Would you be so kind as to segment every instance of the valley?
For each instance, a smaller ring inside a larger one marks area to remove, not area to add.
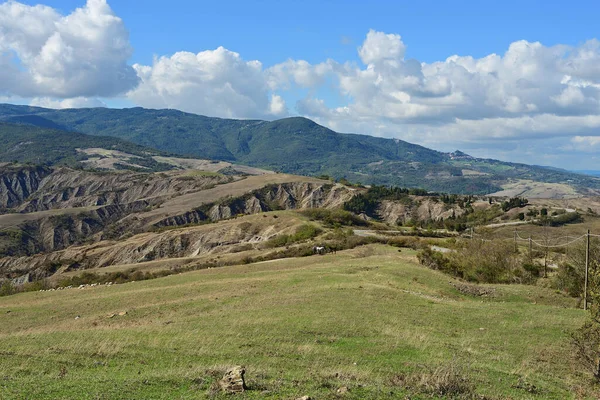
[[[0,0],[0,400],[596,400],[600,399],[600,46],[597,28],[600,2],[461,2],[327,1],[323,2],[233,1]]]
[[[291,174],[269,162],[238,164],[243,157],[201,158],[142,147],[110,137],[51,130],[64,125],[20,116],[18,125],[0,124],[7,134],[14,128],[12,153],[22,158],[0,164],[0,344],[4,349],[0,367],[11,378],[0,385],[0,397],[60,398],[85,381],[90,394],[103,399],[125,394],[130,398],[222,398],[216,383],[228,365],[244,364],[249,374],[244,398],[340,398],[446,398],[469,399],[593,398],[599,393],[571,351],[572,336],[587,318],[581,307],[581,236],[587,229],[600,233],[600,203],[593,178],[473,158],[460,151],[446,155],[400,142],[406,161],[371,161],[358,169],[371,185],[350,181],[354,170],[343,163],[365,149],[348,138],[301,120],[278,121],[274,129],[259,121],[245,123],[277,135],[298,125],[346,144],[348,151],[326,159],[345,172],[339,180],[314,168],[312,176]],[[66,142],[50,151],[43,162],[34,162],[46,144],[35,138],[53,137],[59,131]],[[454,191],[456,181],[486,184],[486,193]],[[385,174],[392,174],[407,186],[377,185]],[[273,152],[293,160],[285,147],[273,147]],[[572,235],[578,242],[563,249],[561,244]],[[409,168],[412,175],[398,172],[397,168]],[[448,192],[423,189],[450,188]]]

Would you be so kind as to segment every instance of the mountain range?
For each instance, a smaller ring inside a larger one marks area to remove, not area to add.
[[[184,157],[226,161],[288,173],[313,176],[327,175],[337,179],[342,178],[355,182],[425,188],[429,190],[445,192],[482,194],[500,191],[510,184],[529,181],[568,185],[585,194],[600,188],[600,179],[560,169],[476,158],[462,152],[444,153],[400,140],[375,137],[367,135],[338,133],[305,118],[295,117],[272,121],[223,119],[192,114],[170,109],[156,110],[139,108],[121,109],[95,108],[58,110],[0,103],[0,138],[11,137],[8,149],[0,153],[0,161],[13,161],[10,153],[18,153],[25,143],[33,143],[31,135],[45,138],[68,133],[73,148],[108,147],[139,156],[169,154]],[[156,170],[173,166],[162,165],[153,158],[141,167]],[[44,161],[59,161],[62,157],[49,157],[41,156]],[[79,152],[76,158],[84,159],[86,155]],[[43,146],[38,149],[44,154]]]

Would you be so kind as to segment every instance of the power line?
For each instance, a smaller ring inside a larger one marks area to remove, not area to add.
[[[570,245],[573,243],[574,243],[587,236],[588,235],[583,235],[569,242],[562,244],[552,245],[548,245],[541,243],[538,242],[534,240],[532,240],[532,243],[536,244],[539,247],[550,248],[554,248],[565,247]]]

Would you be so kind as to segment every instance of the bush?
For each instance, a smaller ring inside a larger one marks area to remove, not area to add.
[[[0,296],[6,296],[11,295],[17,293],[17,288],[13,285],[11,281],[5,281],[1,283],[0,284]]]
[[[311,220],[322,221],[325,225],[330,227],[351,226],[367,226],[368,223],[354,214],[348,211],[336,209],[337,210],[321,209],[308,209],[300,212],[303,215],[307,217]]]
[[[572,335],[572,341],[575,351],[577,357],[581,362],[582,367],[591,373],[597,381],[600,381],[600,325],[594,321],[588,321]]]
[[[508,211],[511,209],[516,208],[520,208],[525,206],[528,204],[528,200],[524,198],[523,198],[516,197],[512,198],[507,201],[502,202],[501,207],[504,212]]]
[[[318,227],[311,224],[303,224],[297,228],[293,235],[282,234],[275,237],[266,242],[265,247],[270,248],[281,247],[305,240],[311,239],[319,235],[323,231]]]
[[[418,249],[422,246],[421,241],[415,237],[395,237],[387,239],[386,244],[394,247]]]
[[[419,252],[417,255],[417,258],[421,264],[431,269],[438,270],[457,276],[458,272],[451,264],[450,260],[444,256],[441,252],[435,251],[428,247]]]
[[[579,213],[575,212],[570,212],[572,213],[565,213],[549,219],[551,227],[552,226],[560,226],[571,223],[578,223],[583,221],[583,219]]]
[[[291,236],[286,234],[282,234],[274,237],[270,239],[265,243],[265,247],[268,248],[282,247],[285,246],[289,243],[291,243],[291,239],[290,241]]]
[[[294,241],[298,241],[310,239],[315,237],[319,235],[322,231],[319,227],[311,224],[303,224],[297,228],[295,233],[292,237]]]
[[[580,269],[568,263],[564,263],[559,265],[558,271],[552,281],[552,287],[562,291],[573,297],[580,297],[583,292],[583,287],[584,277]]]
[[[427,248],[419,252],[418,257],[420,263],[430,268],[439,270],[454,276],[470,281],[484,283],[533,283],[539,276],[541,267],[532,265],[522,265],[518,255],[510,243],[494,241],[490,242],[475,240],[468,240],[454,252],[444,254]]]

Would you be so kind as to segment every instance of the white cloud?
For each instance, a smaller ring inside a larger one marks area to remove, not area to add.
[[[286,114],[285,104],[280,96],[271,97],[269,87],[260,61],[244,61],[239,54],[220,47],[215,50],[209,50],[198,53],[179,52],[169,57],[161,57],[155,60],[152,66],[133,65],[141,80],[139,86],[128,94],[129,99],[145,107],[160,108],[173,108],[213,116],[236,118],[276,117]]]
[[[359,49],[359,55],[364,64],[371,65],[380,65],[386,62],[396,63],[403,60],[406,47],[402,41],[400,35],[394,34],[387,34],[370,30],[367,35],[366,39],[363,44]]]
[[[308,88],[317,87],[323,84],[326,75],[332,72],[332,65],[331,61],[313,65],[303,60],[290,60],[277,64],[269,68],[265,71],[267,80],[270,88],[274,90],[279,89],[289,89],[294,84],[304,88]]]
[[[56,109],[81,108],[87,108],[106,107],[106,104],[98,99],[92,98],[79,97],[60,100],[45,97],[43,98],[33,98],[29,104],[33,106]]]
[[[65,16],[53,9],[44,5],[29,6],[13,1],[8,1],[0,5],[0,93],[25,97],[48,96],[59,98],[65,98],[85,96],[114,96],[126,92],[135,86],[138,80],[135,71],[126,63],[132,53],[127,32],[122,20],[115,15],[105,0],[88,0],[86,5]]]
[[[287,108],[285,102],[281,96],[277,95],[272,95],[269,107],[270,113],[272,115],[284,115],[288,113]]]
[[[575,136],[569,141],[571,142],[562,148],[566,151],[571,151],[587,153],[598,153],[598,147],[600,144],[600,136]]]
[[[154,108],[171,108],[218,117],[272,119],[298,113],[339,131],[363,133],[399,138],[440,149],[469,148],[479,149],[507,144],[503,152],[517,151],[516,141],[528,140],[528,150],[519,154],[535,156],[534,143],[551,151],[544,143],[549,140],[561,151],[583,151],[596,145],[595,138],[600,137],[600,42],[594,38],[578,46],[546,46],[541,43],[522,40],[510,44],[504,53],[475,58],[468,55],[453,55],[436,62],[427,63],[409,58],[409,49],[399,35],[370,30],[357,50],[359,63],[327,60],[314,64],[301,60],[289,59],[265,68],[260,61],[244,59],[240,54],[222,47],[197,53],[181,52],[157,57],[151,65],[128,65],[132,51],[124,24],[104,0],[87,0],[86,4],[66,16],[44,5],[30,6],[13,1],[0,4],[0,99],[29,99],[30,103],[54,108],[104,106],[96,97],[107,98],[123,95],[138,105]],[[297,99],[296,104],[286,104],[285,99]]]
[[[572,144],[565,146],[573,136],[600,137],[600,41],[591,40],[577,47],[559,45],[547,47],[537,42],[519,41],[511,44],[503,55],[492,54],[478,59],[468,56],[452,56],[441,62],[423,63],[406,58],[406,48],[400,36],[370,31],[358,52],[364,65],[327,61],[328,70],[324,70],[321,64],[312,66],[289,59],[284,65],[301,65],[305,76],[321,71],[320,81],[336,80],[339,92],[347,101],[329,107],[326,101],[311,94],[297,103],[296,107],[298,112],[334,129],[342,131],[365,133],[399,138],[439,149],[451,149],[465,147],[479,149],[524,140],[530,143],[527,158],[521,161],[533,162],[538,157],[539,162],[550,159],[548,154],[536,153],[534,143],[550,152],[556,147],[545,147],[544,142],[551,139],[564,150],[576,151]]]

